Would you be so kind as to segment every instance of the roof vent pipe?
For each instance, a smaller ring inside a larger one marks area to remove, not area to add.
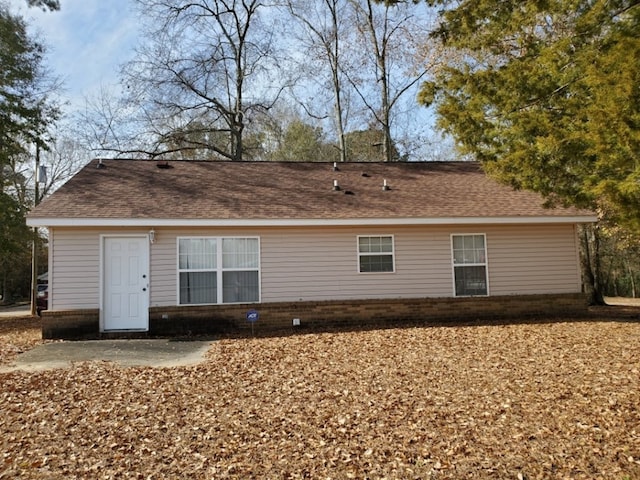
[[[331,170],[335,171],[339,171],[339,169],[337,165],[337,162],[333,162],[333,169]]]
[[[335,180],[333,182],[333,190],[335,191],[339,191],[340,189],[340,185],[339,187],[338,182],[339,181]]]
[[[104,166],[103,161],[102,159],[99,159],[96,168],[100,169],[105,168],[105,164]]]
[[[387,183],[387,180],[385,179],[384,178],[383,183],[382,190],[385,191],[391,190],[390,189],[390,188]]]

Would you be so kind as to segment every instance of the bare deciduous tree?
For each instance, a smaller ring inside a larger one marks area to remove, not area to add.
[[[137,0],[142,12],[150,23],[143,36],[145,40],[134,60],[125,67],[124,72],[131,103],[137,105],[150,134],[156,139],[155,149],[145,153],[156,155],[177,149],[207,149],[220,159],[242,160],[244,155],[243,134],[247,123],[255,112],[268,110],[278,96],[281,89],[271,78],[278,70],[273,58],[273,35],[264,25],[261,18],[264,3],[259,0],[198,0],[186,3],[178,0]]]
[[[149,142],[145,142],[139,135],[138,121],[141,115],[140,110],[133,108],[129,101],[113,89],[103,85],[98,93],[85,99],[85,105],[84,110],[76,112],[73,126],[69,129],[82,146],[97,156],[117,156],[122,154],[135,153],[150,149],[145,147]]]
[[[346,102],[345,97],[342,58],[346,53],[343,46],[346,41],[346,32],[351,23],[348,18],[347,8],[349,3],[345,0],[287,0],[288,12],[302,25],[302,33],[299,39],[305,47],[304,63],[310,61],[321,65],[321,70],[328,71],[329,83],[333,99],[333,121],[336,133],[340,161],[347,161],[347,149],[345,141],[346,117]],[[318,69],[315,69],[313,76],[321,82],[322,75],[318,75]],[[315,107],[311,105],[305,105],[305,109],[309,114]]]
[[[428,15],[416,17],[414,7],[400,3],[392,5],[388,2],[383,3],[372,0],[349,0],[354,9],[356,30],[358,34],[358,43],[362,48],[354,50],[365,53],[358,62],[349,66],[348,77],[352,85],[372,115],[377,125],[383,132],[383,156],[386,161],[399,160],[394,157],[392,130],[393,115],[402,98],[420,83],[434,65],[433,59],[418,59],[419,52],[424,48],[424,39],[427,38],[432,25]],[[422,62],[422,66],[416,69],[417,61]]]
[[[86,141],[93,151],[117,156],[134,155],[182,159],[264,160],[271,157],[273,139],[278,137],[272,127],[279,122],[277,112],[284,100],[297,105],[302,122],[335,136],[334,153],[318,152],[318,156],[347,160],[351,150],[347,141],[349,132],[368,130],[380,132],[371,151],[382,152],[369,160],[407,158],[425,146],[424,135],[432,128],[428,118],[421,124],[415,97],[418,85],[439,60],[430,48],[424,48],[431,24],[428,8],[388,7],[369,0],[277,0],[268,4],[263,0],[197,0],[187,3],[177,0],[137,0],[141,17],[147,23],[135,59],[124,66],[122,95],[103,90],[100,96],[89,101],[81,120]],[[277,127],[284,133],[286,124]]]

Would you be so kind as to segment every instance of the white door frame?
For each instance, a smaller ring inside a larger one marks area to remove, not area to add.
[[[146,313],[146,329],[135,329],[138,331],[148,331],[149,323],[150,289],[150,257],[149,238],[147,234],[100,234],[100,257],[99,308],[99,324],[100,332],[105,332],[105,303],[104,299],[106,291],[105,284],[105,273],[106,275],[105,260],[106,253],[105,244],[106,238],[135,238],[144,239],[144,249],[143,254],[147,268],[146,276],[147,274],[146,299],[144,309]],[[116,330],[107,330],[110,331],[118,331]]]

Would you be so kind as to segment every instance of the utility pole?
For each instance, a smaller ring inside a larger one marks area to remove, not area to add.
[[[37,288],[38,266],[38,254],[39,238],[38,227],[33,227],[32,254],[32,268],[31,303],[31,315],[37,315]],[[40,147],[38,143],[36,143],[35,174],[34,172],[35,184],[34,208],[38,205],[39,201],[40,166]]]

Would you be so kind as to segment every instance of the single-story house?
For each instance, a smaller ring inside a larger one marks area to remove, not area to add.
[[[531,314],[570,314],[587,309],[581,279],[577,225],[597,221],[594,213],[569,207],[545,208],[541,196],[527,191],[516,191],[487,177],[476,162],[338,163],[168,161],[111,159],[92,161],[28,215],[27,225],[49,228],[49,309],[43,316],[44,337],[101,336],[134,332],[152,334],[187,334],[245,327],[257,318],[255,328],[286,327],[338,323],[450,318],[458,319]]]

